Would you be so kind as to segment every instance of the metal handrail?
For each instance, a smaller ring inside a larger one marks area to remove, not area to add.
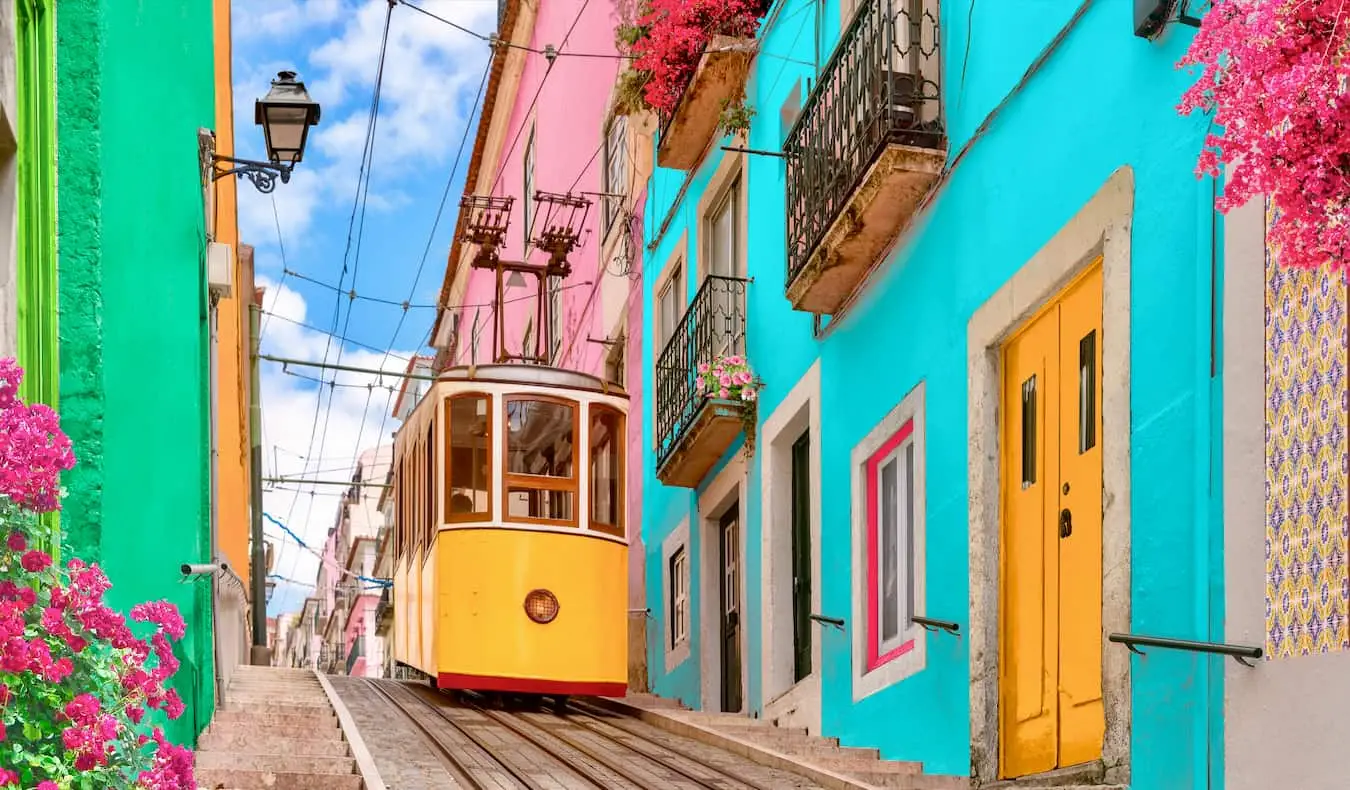
[[[708,275],[657,360],[655,375],[656,420],[655,431],[655,451],[658,469],[671,454],[709,396],[697,390],[697,368],[700,363],[711,363],[719,354],[744,354],[747,328],[746,295],[749,279]]]
[[[857,13],[843,34],[786,138],[787,283],[792,284],[874,162],[889,144],[900,144],[941,150],[946,145],[939,78],[938,16],[927,8],[933,0],[869,0]]]
[[[808,615],[809,619],[823,625],[827,625],[842,630],[846,624],[844,619],[830,617],[814,613]]]
[[[960,627],[959,623],[920,616],[912,616],[911,621],[931,632],[942,630],[954,635],[959,635]]]
[[[1261,659],[1265,651],[1260,647],[1256,647],[1223,643],[1180,639],[1132,634],[1112,633],[1107,637],[1110,642],[1123,644],[1132,652],[1139,655],[1146,655],[1137,646],[1154,647],[1227,656],[1246,666],[1254,667],[1247,659]]]

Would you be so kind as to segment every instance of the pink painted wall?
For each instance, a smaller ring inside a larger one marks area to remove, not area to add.
[[[617,54],[613,38],[617,17],[612,3],[588,3],[583,0],[543,0],[528,46],[539,51],[551,44],[561,52],[540,90],[549,63],[542,54],[528,55],[503,146],[503,163],[497,172],[479,174],[479,191],[516,199],[502,257],[518,261],[524,254],[524,215],[525,186],[524,165],[532,124],[534,129],[533,189],[557,193],[604,192],[604,139],[610,96],[621,64],[617,58],[567,57],[565,53]],[[562,284],[562,336],[557,366],[603,377],[609,346],[587,338],[606,339],[611,328],[604,325],[603,315],[618,315],[613,305],[603,305],[604,293],[627,304],[625,370],[626,388],[631,397],[628,436],[627,514],[630,542],[630,608],[644,607],[643,554],[640,531],[642,490],[641,399],[641,340],[643,328],[641,289],[641,238],[634,241],[634,270],[627,278],[627,288],[600,288],[613,255],[603,255],[602,198],[593,195],[580,244],[570,257],[573,273]],[[475,306],[463,310],[455,364],[490,363],[493,352],[493,320],[494,274],[488,270],[473,270],[462,303]],[[504,342],[511,352],[520,353],[527,323],[534,319],[533,337],[538,337],[534,278],[525,277],[525,287],[506,291]],[[631,196],[621,204],[638,214],[633,226],[640,229],[646,184],[636,181],[637,163],[627,162],[628,184],[621,190]],[[542,222],[548,208],[529,201],[537,222]],[[546,256],[536,250],[529,253],[531,262],[542,263]]]

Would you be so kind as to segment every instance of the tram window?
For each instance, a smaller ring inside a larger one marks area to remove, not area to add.
[[[616,410],[602,406],[591,406],[590,411],[590,518],[591,529],[620,537],[624,537],[623,512],[623,443],[625,439],[623,415]]]
[[[437,497],[437,488],[435,474],[435,465],[436,429],[438,425],[434,410],[428,425],[425,445],[424,470],[425,488],[423,502],[425,523],[428,545],[433,541],[438,530],[438,519],[440,508],[436,507]]]
[[[445,404],[446,422],[446,462],[445,481],[447,501],[447,522],[486,520],[491,518],[490,488],[492,435],[489,414],[489,396],[461,395],[447,399]]]
[[[508,506],[508,517],[514,519],[534,519],[548,521],[572,522],[575,518],[574,507],[574,493],[570,491],[555,491],[510,487],[507,492]]]
[[[507,433],[504,482],[507,518],[576,525],[576,469],[577,405],[571,402],[549,398],[507,398],[505,410]]]

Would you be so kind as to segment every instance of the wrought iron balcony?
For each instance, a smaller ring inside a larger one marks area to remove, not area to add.
[[[787,296],[795,309],[832,315],[860,283],[875,260],[892,245],[938,177],[946,159],[946,139],[941,109],[937,0],[867,0],[847,28],[787,138]]]
[[[382,632],[387,630],[393,619],[393,611],[390,588],[387,587],[382,591],[381,596],[376,608],[376,630]]]
[[[655,372],[657,476],[665,485],[695,488],[740,433],[744,403],[712,399],[697,388],[697,368],[700,363],[710,363],[720,355],[744,353],[746,332],[746,279],[708,275],[659,356]]]
[[[365,641],[364,636],[359,636],[356,640],[351,650],[349,651],[346,662],[346,674],[350,676],[357,660],[364,656]]]

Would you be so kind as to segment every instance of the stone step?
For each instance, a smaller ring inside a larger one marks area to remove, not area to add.
[[[207,790],[365,790],[361,775],[304,774],[241,770],[230,768],[201,769],[194,772],[198,787]]]
[[[209,751],[196,753],[196,765],[202,769],[234,769],[238,770],[301,774],[347,775],[356,773],[356,761],[350,757],[274,754],[230,753]]]
[[[320,705],[296,705],[283,702],[241,702],[233,700],[227,700],[222,710],[226,713],[248,713],[267,714],[267,716],[331,716],[332,710],[327,701]]]
[[[294,715],[225,710],[216,712],[214,722],[222,725],[239,724],[258,730],[274,729],[286,734],[292,734],[311,731],[325,733],[329,731],[340,731],[337,718],[329,711],[318,714]]]
[[[840,756],[824,755],[814,757],[811,761],[813,765],[836,773],[855,774],[860,772],[881,774],[914,775],[922,773],[922,764],[917,762],[893,761],[879,760],[873,757]]]
[[[233,731],[208,729],[199,739],[198,751],[215,751],[260,754],[288,754],[314,756],[346,757],[351,753],[347,742],[341,738],[279,737],[272,733],[252,729]]]
[[[271,692],[272,691],[323,692],[322,685],[315,681],[303,681],[279,682],[264,680],[247,680],[235,679],[228,685],[228,689],[248,689]]]
[[[244,705],[267,705],[272,704],[330,708],[331,704],[325,696],[295,695],[271,695],[252,693],[227,692],[224,698],[227,705],[235,704]]]
[[[243,675],[262,675],[285,676],[314,677],[313,671],[307,668],[267,666],[260,666],[249,664],[241,664],[234,667],[232,674],[236,676]]]
[[[944,775],[904,774],[869,771],[857,772],[847,772],[847,775],[879,788],[890,788],[896,790],[969,790],[971,785],[968,777]]]

